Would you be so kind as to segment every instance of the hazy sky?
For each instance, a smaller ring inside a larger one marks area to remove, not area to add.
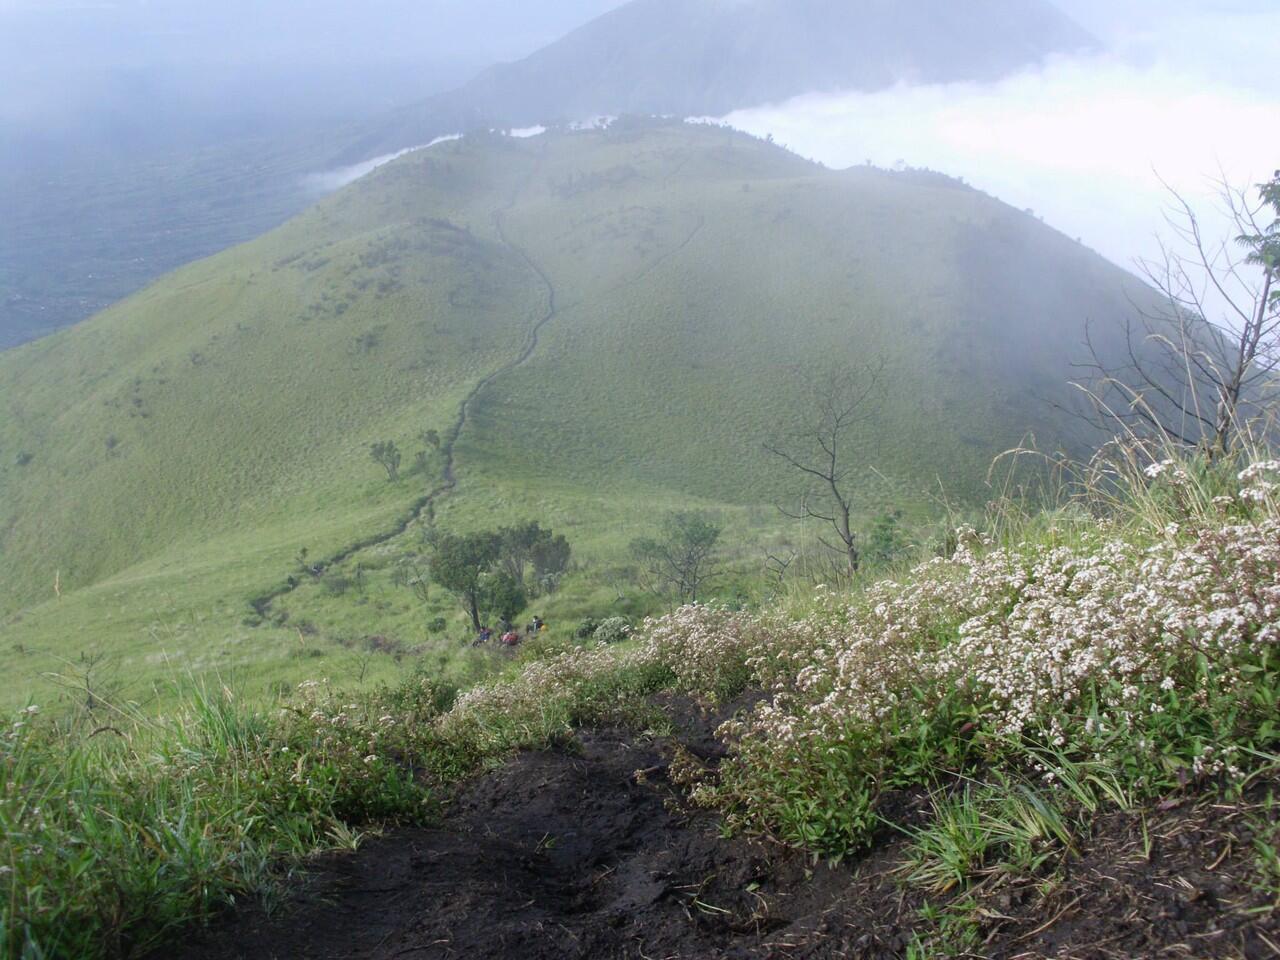
[[[1280,86],[1274,80],[1280,57],[1280,0],[1060,0],[1060,6],[1104,39],[1107,51],[1091,59],[1060,60],[993,86],[962,85],[894,90],[873,95],[817,96],[733,114],[729,121],[834,166],[907,163],[955,174],[1019,207],[1033,208],[1055,226],[1125,265],[1154,252],[1164,199],[1158,176],[1195,196],[1205,195],[1207,178],[1222,170],[1236,182],[1263,178],[1280,165]],[[186,117],[227,118],[204,133],[216,137],[260,114],[258,133],[291,119],[371,113],[460,82],[491,61],[518,58],[611,7],[617,0],[117,0],[0,0],[0,129],[63,123],[71,130],[176,124]]]
[[[521,57],[610,7],[618,0],[225,0],[0,0],[0,125],[53,128],[96,118],[104,111],[131,111],[155,115],[194,109],[211,116],[288,115],[301,111],[319,117],[371,111],[421,99],[437,90],[465,81],[473,72],[496,61]]]
[[[59,55],[73,50],[80,60],[106,64],[172,62],[189,59],[232,64],[270,59],[296,62],[343,61],[365,62],[379,58],[436,57],[447,53],[491,60],[523,55],[618,2],[615,0],[363,0],[103,0],[0,0],[0,21],[13,43],[6,52],[57,70]],[[31,43],[40,40],[51,46],[33,50]]]
[[[731,124],[760,135],[768,133],[798,152],[838,168],[870,160],[881,167],[903,162],[959,176],[1019,208],[1032,208],[1050,224],[1125,266],[1159,254],[1157,239],[1169,199],[1160,179],[1185,192],[1211,214],[1212,179],[1221,171],[1235,184],[1256,183],[1280,167],[1280,85],[1274,81],[1280,57],[1280,2],[1248,5],[1199,0],[1184,4],[1106,3],[1077,0],[1062,3],[1108,41],[1108,52],[1084,59],[1063,59],[991,86],[957,85],[898,89],[881,93],[803,97],[786,104],[738,112],[727,118]]]

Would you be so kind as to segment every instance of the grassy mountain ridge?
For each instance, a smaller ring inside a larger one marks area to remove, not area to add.
[[[485,71],[468,84],[409,107],[346,125],[289,131],[185,149],[176,146],[136,157],[107,150],[53,150],[46,156],[19,142],[8,163],[0,150],[0,349],[85,318],[165,272],[271,229],[315,200],[307,175],[359,162],[459,132],[628,113],[671,115],[714,114],[828,87],[875,89],[900,81],[988,80],[1093,41],[1046,0],[982,0],[961,5],[936,0],[908,5],[869,0],[853,3],[830,0],[726,2],[722,0],[638,0],[597,19],[524,60]]]
[[[994,455],[1033,429],[1051,443],[1065,438],[1064,426],[1037,397],[1058,391],[1067,371],[1061,359],[1079,349],[1084,315],[1106,324],[1128,308],[1113,298],[1138,285],[1094,255],[1050,231],[1030,229],[1028,218],[944,178],[917,178],[864,169],[829,175],[810,167],[742,183],[743,141],[708,133],[709,154],[724,170],[690,197],[670,187],[660,174],[640,172],[627,196],[664,212],[661,227],[679,251],[645,267],[638,280],[618,282],[593,270],[617,225],[593,221],[614,198],[584,194],[565,200],[535,193],[511,216],[517,230],[525,216],[544,223],[551,206],[592,229],[541,239],[541,261],[562,286],[562,321],[551,326],[534,361],[488,391],[472,436],[495,463],[508,456],[551,478],[570,472],[586,478],[614,463],[654,484],[738,503],[766,502],[784,492],[786,481],[765,461],[741,457],[798,404],[808,377],[828,358],[884,357],[896,375],[885,394],[886,419],[862,437],[878,467],[923,486],[941,477],[950,487],[969,489]],[[575,423],[550,451],[522,412],[536,408],[542,421]],[[598,414],[584,423],[573,415],[586,407]]]
[[[978,493],[990,459],[1034,428],[1043,446],[1070,442],[1074,426],[1038,398],[1062,389],[1087,317],[1112,327],[1144,292],[1135,279],[1030,217],[942,176],[867,169],[832,173],[764,143],[720,128],[654,124],[519,140],[478,136],[411,154],[345,189],[270,235],[179,271],[86,324],[0,356],[0,592],[6,636],[25,649],[71,652],[88,631],[146,666],[163,650],[190,649],[203,670],[215,650],[230,663],[287,663],[297,630],[242,626],[248,597],[284,580],[302,546],[319,558],[393,528],[439,479],[445,463],[431,450],[422,473],[409,471],[423,429],[450,430],[466,397],[473,396],[454,450],[459,489],[436,505],[440,524],[455,530],[538,516],[569,532],[585,563],[607,564],[665,508],[691,504],[722,509],[741,545],[777,526],[771,503],[796,494],[794,478],[761,451],[761,442],[797,413],[810,377],[832,361],[884,356],[890,368],[879,414],[857,437],[868,502],[918,503],[941,483],[954,496]],[[288,600],[288,609],[351,636],[391,633],[422,640],[423,608],[405,591],[374,600],[328,596],[318,582]],[[403,449],[405,477],[392,485],[368,458],[368,444],[389,438]],[[355,558],[379,570],[417,542],[417,523],[402,536]]]
[[[143,549],[222,526],[278,518],[279,503],[307,503],[311,510],[328,510],[326,492],[363,470],[363,438],[377,439],[380,423],[392,432],[446,425],[462,391],[506,354],[537,293],[526,267],[507,251],[444,222],[369,221],[369,211],[338,200],[309,213],[272,236],[183,270],[64,337],[43,340],[5,356],[5,397],[11,402],[4,426],[4,487],[22,489],[21,500],[7,495],[5,556],[50,559],[70,584],[90,582],[136,561]],[[98,547],[56,560],[42,549],[50,524],[67,523],[74,503],[78,536]],[[51,570],[40,564],[5,564],[14,581],[47,584]],[[362,496],[385,502],[387,494],[370,484]],[[336,238],[311,247],[318,230]],[[173,492],[167,499],[152,495],[157,484]],[[26,467],[16,463],[29,448],[33,459]],[[382,365],[386,354],[401,358],[392,367]],[[448,316],[449,324],[424,318]]]

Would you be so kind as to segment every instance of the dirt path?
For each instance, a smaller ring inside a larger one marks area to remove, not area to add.
[[[853,867],[830,868],[768,843],[723,838],[717,818],[687,809],[665,772],[677,745],[714,764],[724,752],[712,733],[729,711],[707,716],[684,701],[667,703],[679,732],[677,738],[639,738],[619,732],[584,733],[560,749],[525,754],[464,787],[436,828],[398,831],[365,843],[357,853],[322,857],[310,866],[310,877],[290,907],[272,919],[253,909],[156,953],[150,960],[456,960],[905,960],[914,930],[937,930],[920,919],[926,896],[900,883],[906,840],[890,829]],[[1044,876],[990,879],[976,888],[975,945],[960,956],[998,960],[1224,957],[1258,960],[1280,956],[1280,911],[1270,912],[1250,880],[1254,838],[1247,825],[1260,807],[1243,803],[1233,808],[1208,797],[1198,805],[1101,817],[1076,854]],[[926,804],[922,795],[885,798],[898,821],[913,821]]]
[[[564,749],[526,754],[466,787],[437,828],[402,831],[365,844],[357,854],[327,856],[314,865],[312,881],[291,911],[274,921],[256,913],[242,914],[202,940],[179,945],[177,954],[194,960],[347,959],[556,960],[794,956],[788,944],[815,938],[825,909],[850,885],[847,873],[812,867],[805,858],[761,843],[721,839],[715,818],[682,810],[665,777],[673,743],[603,733],[585,734]],[[716,718],[704,718],[689,745],[696,751],[716,752],[707,732]]]
[[[481,394],[496,381],[528,363],[537,349],[542,329],[558,314],[556,288],[542,268],[532,259],[526,250],[508,238],[503,222],[503,213],[495,213],[495,227],[502,243],[519,256],[539,279],[545,289],[547,301],[545,312],[530,328],[520,353],[515,359],[492,371],[477,382],[460,404],[454,423],[446,435],[442,448],[445,458],[441,484],[428,497],[429,503],[454,490],[457,484],[455,469],[455,444],[468,423],[471,407]]]
[[[521,258],[545,288],[547,304],[544,312],[530,328],[520,352],[516,358],[488,373],[472,387],[460,404],[453,423],[443,436],[440,450],[444,458],[439,482],[428,493],[412,503],[409,509],[393,527],[350,545],[311,566],[312,573],[318,577],[333,567],[368,549],[385,543],[403,534],[425,514],[430,516],[435,504],[457,488],[455,448],[458,440],[467,425],[472,407],[481,394],[496,381],[528,363],[537,350],[541,331],[558,313],[556,288],[546,273],[532,258],[524,248],[509,239],[503,223],[504,210],[494,213],[494,223],[501,242]],[[275,601],[291,593],[303,582],[296,577],[252,599],[251,604],[259,616],[268,616]]]

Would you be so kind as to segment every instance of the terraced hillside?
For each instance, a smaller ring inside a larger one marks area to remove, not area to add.
[[[882,358],[890,371],[876,413],[856,440],[868,483],[903,505],[942,485],[953,497],[977,494],[992,456],[1034,431],[1043,447],[1071,441],[1075,425],[1043,399],[1063,395],[1086,319],[1113,328],[1145,293],[1134,279],[1030,217],[944,177],[863,169],[830,173],[769,144],[713,127],[650,123],[522,140],[473,137],[410,154],[336,194],[271,234],[179,271],[83,325],[0,356],[0,668],[18,679],[4,695],[21,700],[57,655],[72,660],[92,644],[107,647],[133,681],[182,665],[196,672],[252,668],[255,684],[317,672],[297,658],[346,656],[342,641],[374,634],[424,644],[424,607],[406,590],[336,597],[319,589],[283,600],[294,621],[246,625],[250,599],[279,589],[301,548],[382,569],[433,519],[452,530],[537,517],[569,532],[584,563],[608,563],[668,505],[719,507],[743,544],[779,524],[769,505],[794,491],[794,479],[761,451],[761,442],[798,411],[810,379],[832,362]],[[405,453],[403,476],[392,484],[369,459],[369,444],[393,439]],[[433,428],[444,438],[439,451],[416,438]],[[305,602],[320,632],[298,628]]]

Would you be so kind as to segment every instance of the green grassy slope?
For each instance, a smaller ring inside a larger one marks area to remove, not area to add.
[[[0,349],[79,321],[151,280],[189,261],[259,235],[300,210],[315,197],[304,185],[308,174],[353,164],[459,132],[619,114],[716,115],[817,90],[882,88],[898,82],[989,81],[1095,42],[1048,0],[918,0],[910,5],[873,0],[753,0],[752,4],[704,0],[632,0],[520,61],[488,69],[468,83],[401,109],[317,131],[305,129],[207,146],[135,154],[82,150],[41,155],[30,145],[0,146]]]
[[[335,198],[261,240],[185,269],[74,331],[5,354],[0,364],[5,417],[0,422],[0,525],[5,610],[50,584],[57,569],[69,589],[91,583],[177,542],[199,543],[215,532],[397,505],[403,493],[374,482],[364,446],[387,435],[406,439],[426,427],[444,428],[472,383],[511,354],[542,293],[527,266],[505,248],[443,219],[454,212],[445,196],[467,200],[466,185],[444,174],[432,191],[404,191],[384,202],[356,191]]]
[[[833,175],[722,131],[662,131],[632,141],[619,136],[593,152],[594,169],[584,169],[573,140],[550,140],[541,162],[547,170],[576,169],[576,187],[545,173],[507,219],[509,237],[526,248],[556,282],[560,309],[533,361],[487,390],[461,453],[490,473],[511,461],[547,480],[662,487],[739,504],[767,502],[791,489],[792,477],[760,454],[759,444],[803,402],[811,375],[828,363],[883,357],[888,364],[881,416],[864,426],[859,442],[865,462],[918,490],[939,478],[952,493],[969,494],[995,455],[1033,431],[1048,446],[1066,441],[1075,428],[1042,399],[1062,396],[1070,358],[1079,356],[1085,317],[1105,328],[1131,310],[1127,296],[1142,296],[1137,283],[1089,251],[1003,205],[945,178],[859,169]]]
[[[537,516],[569,531],[583,559],[605,564],[664,507],[690,502],[725,510],[741,546],[777,526],[767,505],[795,488],[759,446],[796,408],[812,373],[832,361],[883,356],[890,365],[881,414],[858,439],[863,464],[886,475],[876,488],[909,505],[940,480],[952,494],[975,493],[990,459],[1034,428],[1043,446],[1067,441],[1073,428],[1038,397],[1061,389],[1087,317],[1105,326],[1128,311],[1135,280],[1029,217],[942,177],[863,170],[827,172],[769,145],[718,128],[665,125],[517,140],[482,138],[441,145],[394,162],[261,239],[181,270],[84,325],[0,356],[0,617],[0,664],[22,677],[3,695],[20,696],[42,669],[39,655],[73,656],[91,642],[126,652],[130,671],[145,677],[169,654],[195,668],[257,666],[255,682],[306,673],[296,660],[298,641],[316,625],[335,654],[349,638],[393,633],[407,645],[428,643],[424,620],[450,608],[442,596],[425,608],[391,586],[388,565],[416,542],[417,527],[352,559],[377,573],[370,593],[333,596],[311,583],[284,602],[294,621],[256,629],[242,624],[249,597],[285,579],[301,546],[318,558],[392,528],[440,477],[442,458],[390,485],[367,456],[368,443],[394,438],[411,462],[422,429],[450,430],[463,400],[483,382],[455,448],[458,491],[438,504],[441,523],[462,528]],[[600,586],[582,574],[557,609],[575,615]],[[515,367],[540,320],[536,348]]]

